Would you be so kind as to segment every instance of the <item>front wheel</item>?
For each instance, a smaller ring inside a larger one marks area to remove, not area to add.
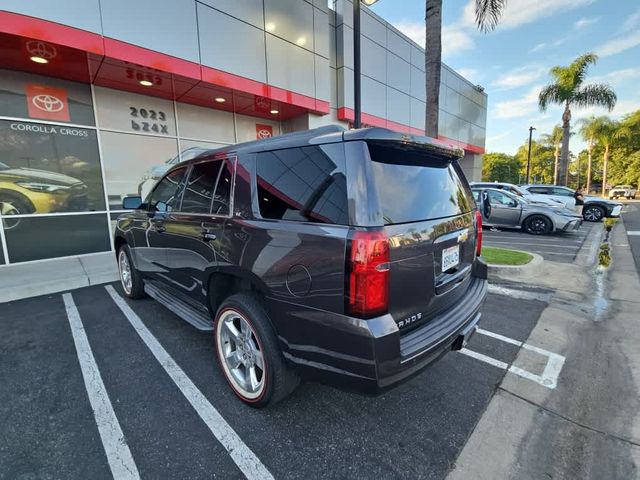
[[[143,281],[140,274],[135,267],[131,259],[131,254],[129,246],[125,244],[118,250],[118,266],[120,279],[123,290],[126,296],[132,299],[139,299],[145,297]]]
[[[298,384],[298,377],[286,365],[273,329],[262,304],[255,296],[240,292],[226,299],[219,308],[215,321],[215,340],[217,357],[226,380],[236,395],[245,403],[254,407],[263,407],[274,404],[288,396]]]
[[[588,206],[583,209],[583,217],[585,221],[593,222],[597,222],[601,220],[605,216],[605,212],[603,208],[596,205],[591,205],[593,206]]]
[[[553,227],[552,222],[546,217],[542,215],[532,215],[525,220],[523,225],[526,232],[530,234],[538,235],[547,234],[551,232]]]

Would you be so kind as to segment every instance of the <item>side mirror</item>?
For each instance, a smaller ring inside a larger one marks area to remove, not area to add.
[[[142,204],[142,198],[139,196],[128,196],[123,199],[122,204],[123,209],[128,210],[134,210],[139,208]]]

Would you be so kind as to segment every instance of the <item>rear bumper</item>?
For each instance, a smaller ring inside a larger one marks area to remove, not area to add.
[[[278,316],[281,320],[276,323],[285,358],[304,377],[365,393],[377,393],[392,387],[416,374],[454,348],[462,348],[462,334],[468,339],[481,317],[481,308],[487,295],[486,264],[479,259],[475,262],[473,274],[466,283],[467,290],[457,303],[447,310],[429,319],[422,325],[406,333],[400,332],[394,319],[389,315],[363,320],[325,312],[295,312],[294,319]]]

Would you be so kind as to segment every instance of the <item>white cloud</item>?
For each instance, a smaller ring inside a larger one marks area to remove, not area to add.
[[[525,66],[517,68],[498,76],[498,78],[492,82],[492,86],[508,89],[520,87],[528,85],[534,82],[542,76],[546,71],[546,69],[538,65],[525,65]]]
[[[546,18],[561,12],[575,9],[592,3],[597,0],[509,0],[500,21],[499,28],[509,29],[518,27],[522,25],[536,21],[542,18]],[[463,19],[463,23],[469,26],[475,25],[475,0],[470,0],[464,8]]]
[[[443,25],[441,38],[442,44],[442,55],[443,59],[451,57],[462,51],[472,49],[476,47],[470,35],[458,26],[450,25]],[[394,25],[399,30],[421,46],[425,47],[425,27],[424,23],[404,21]]]
[[[640,29],[627,35],[618,37],[610,40],[602,44],[595,49],[596,53],[600,56],[603,57],[615,55],[629,49],[640,45]]]
[[[579,30],[577,29],[582,29],[594,24],[600,20],[600,17],[591,18],[583,17],[574,23],[574,29]]]
[[[628,17],[620,28],[618,33],[624,33],[630,31],[634,29],[638,26],[640,26],[640,8]]]
[[[517,118],[532,115],[538,111],[538,95],[542,87],[543,86],[537,85],[532,88],[521,98],[499,102],[495,105],[494,114],[495,118],[504,119]]]
[[[615,86],[620,85],[628,81],[640,79],[640,67],[633,67],[614,71],[608,73],[604,75],[594,76],[589,78],[589,83],[604,83],[609,84]]]

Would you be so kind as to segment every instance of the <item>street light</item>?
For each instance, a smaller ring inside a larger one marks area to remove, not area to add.
[[[529,129],[529,133],[528,152],[527,162],[526,177],[526,183],[529,184],[530,182],[530,164],[531,152],[532,134],[533,130],[536,130],[536,128],[530,125]]]
[[[379,0],[353,0],[353,8],[354,58],[354,128],[361,128],[361,64],[360,41],[360,1],[369,7]]]

